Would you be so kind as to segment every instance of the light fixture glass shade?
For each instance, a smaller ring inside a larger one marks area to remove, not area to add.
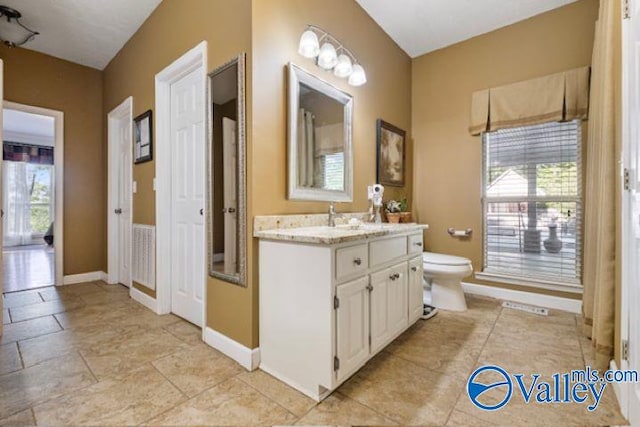
[[[319,41],[317,36],[314,31],[309,29],[304,31],[300,39],[298,52],[303,56],[307,58],[314,58],[318,55],[320,50],[319,45]]]
[[[349,56],[343,53],[338,56],[337,64],[334,69],[334,73],[337,77],[344,78],[349,77],[353,70],[352,62]]]
[[[34,38],[38,33],[38,32],[31,30],[21,23],[20,20],[22,16],[20,12],[12,8],[5,6],[0,6],[0,40],[10,47],[20,46]]]
[[[329,70],[336,66],[338,60],[336,50],[334,46],[330,42],[325,42],[320,49],[317,63],[322,69]]]
[[[354,86],[359,86],[364,85],[367,81],[366,75],[363,67],[358,64],[353,65],[353,70],[348,80],[349,85]]]

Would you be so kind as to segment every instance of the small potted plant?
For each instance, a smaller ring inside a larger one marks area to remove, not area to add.
[[[400,202],[400,207],[401,211],[400,216],[400,222],[403,223],[410,223],[412,220],[412,216],[411,212],[408,211],[408,206],[407,199],[405,196]]]
[[[389,223],[399,223],[401,214],[401,203],[395,200],[390,200],[386,205],[386,216]]]

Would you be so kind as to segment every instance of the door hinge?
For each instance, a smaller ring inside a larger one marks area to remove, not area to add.
[[[334,356],[334,371],[338,371],[340,366],[340,362],[338,357],[336,356]]]
[[[368,339],[369,347],[371,347],[372,339],[371,334],[369,334]]]
[[[630,13],[631,6],[630,4],[631,0],[624,0],[623,3],[623,18],[626,19],[630,19],[631,17],[631,11]]]
[[[630,173],[629,169],[625,168],[624,171],[623,177],[624,187],[625,190],[630,190]]]
[[[629,360],[629,341],[627,340],[622,340],[622,342],[621,359],[625,360]]]
[[[336,296],[334,296],[334,309],[338,309],[340,305],[339,298]]]

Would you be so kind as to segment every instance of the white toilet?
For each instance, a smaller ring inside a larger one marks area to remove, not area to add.
[[[467,307],[465,298],[461,283],[464,278],[470,276],[473,270],[471,260],[461,257],[428,252],[423,252],[423,259],[424,279],[431,284],[431,305],[443,310],[462,311],[466,311]]]

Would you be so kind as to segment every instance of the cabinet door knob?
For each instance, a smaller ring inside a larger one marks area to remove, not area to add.
[[[410,269],[414,272],[418,271],[417,270],[417,267],[414,266]]]
[[[400,274],[398,273],[395,274],[396,279],[399,279],[400,278]]]
[[[355,265],[359,266],[363,263],[362,262],[361,258],[358,257],[354,259],[353,262]]]
[[[417,242],[413,244],[415,244],[415,246],[422,247],[422,242]]]
[[[390,277],[389,275],[390,280],[395,281],[396,279],[395,275],[391,275]]]
[[[366,288],[369,292],[372,292],[374,288],[373,287],[371,284],[368,284]]]

